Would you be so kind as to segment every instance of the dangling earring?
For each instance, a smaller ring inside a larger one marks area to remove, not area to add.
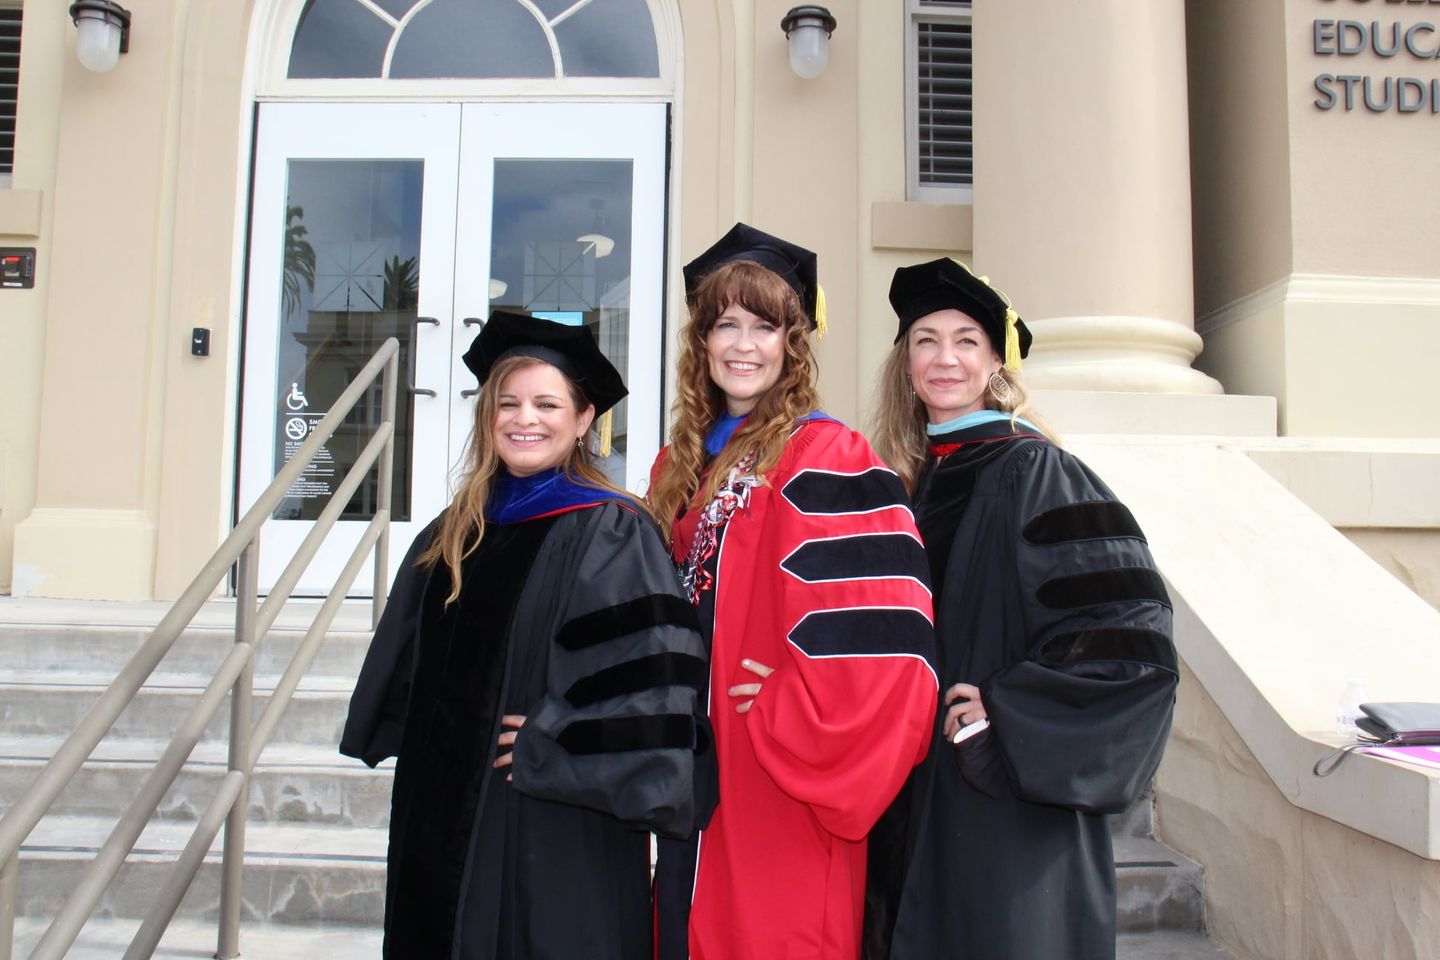
[[[913,386],[913,380],[909,374],[905,374],[906,384],[912,399],[918,397]]]
[[[1012,398],[1012,390],[1010,384],[996,371],[990,375],[987,386],[995,401],[1003,406],[1008,405]]]

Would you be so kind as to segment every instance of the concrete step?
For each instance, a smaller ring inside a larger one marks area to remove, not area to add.
[[[1113,838],[1149,838],[1153,836],[1153,789],[1148,785],[1125,812],[1110,817],[1110,831]]]
[[[240,942],[242,956],[267,960],[379,960],[383,933],[378,927],[310,926],[248,923],[242,923]],[[1200,934],[1168,932],[1147,934],[1121,934],[1117,939],[1117,960],[1235,960],[1231,952]],[[68,954],[69,960],[112,960],[122,954],[140,923],[134,920],[92,919]],[[158,960],[189,960],[214,955],[217,931],[214,921],[179,920],[169,929],[154,957]],[[16,954],[24,957],[41,935],[49,920],[19,918],[16,924]]]
[[[386,828],[388,824],[393,760],[372,771],[356,760],[339,756],[332,745],[314,745],[272,744],[261,757],[251,781],[247,814],[252,822],[298,822],[344,826]],[[167,744],[157,740],[105,740],[58,798],[51,812],[64,816],[116,816],[136,793]],[[228,763],[225,743],[212,741],[199,744],[157,811],[161,819],[194,820],[209,803]],[[31,783],[62,741],[57,737],[0,737],[0,810],[9,807]]]
[[[1140,933],[1158,930],[1204,932],[1203,872],[1199,865],[1158,841],[1144,838],[1119,838],[1114,841],[1116,866],[1117,910],[1117,929],[1123,933]]]
[[[77,682],[6,682],[4,672],[0,672],[0,736],[48,736],[72,732],[103,692],[103,686],[77,674]],[[286,709],[271,741],[333,746],[339,742],[354,680],[307,676]],[[193,707],[202,689],[193,678],[175,678],[166,686],[164,677],[141,689],[115,722],[110,737],[152,739],[170,736]],[[207,738],[222,739],[228,734],[229,706],[224,703],[204,733]],[[271,684],[274,678],[256,677],[255,716],[268,700],[267,678]]]
[[[32,623],[0,621],[0,660],[10,671],[61,672],[77,669],[114,675],[150,636],[150,628],[124,625],[79,626],[68,624]],[[194,627],[181,636],[158,667],[160,673],[212,675],[234,642],[233,631],[222,628]],[[369,631],[332,629],[321,643],[311,669],[315,674],[356,677],[372,636]],[[256,648],[256,673],[277,675],[285,669],[305,635],[302,629],[272,629]]]
[[[1121,934],[1117,939],[1117,960],[1235,960],[1234,955],[1220,944],[1199,933],[1168,931],[1156,933],[1134,934]]]
[[[378,926],[354,927],[335,925],[302,926],[291,924],[265,924],[242,920],[240,936],[241,955],[250,960],[376,960],[380,957],[383,932]],[[66,956],[68,960],[114,960],[124,953],[139,926],[139,920],[97,919],[90,920]],[[213,920],[177,920],[168,930],[154,956],[155,960],[195,960],[214,956],[218,927]],[[26,956],[48,927],[49,919],[21,918],[16,921],[15,956]]]
[[[378,923],[382,917],[386,836],[384,830],[278,823],[251,825],[247,831],[246,914],[267,922]],[[1116,843],[1118,926],[1121,933],[1203,932],[1203,907],[1198,866],[1153,840],[1127,840]],[[113,826],[111,819],[94,817],[53,817],[41,822],[22,849],[19,912],[28,916],[51,915]],[[174,856],[187,840],[193,825],[184,822],[158,821],[150,823],[101,907],[104,916],[139,917]],[[217,844],[181,909],[186,916],[209,916],[217,906],[219,886]]]
[[[374,927],[382,923],[387,839],[385,830],[284,824],[251,824],[247,829],[247,850],[243,889],[243,916],[262,923],[331,924]],[[58,817],[43,819],[21,849],[17,914],[29,917],[53,917],[114,826],[109,818]],[[101,917],[142,918],[192,831],[194,824],[154,820],[145,830],[130,857],[96,908]],[[178,912],[186,918],[212,918],[217,915],[220,890],[219,847],[223,834],[218,836]]]

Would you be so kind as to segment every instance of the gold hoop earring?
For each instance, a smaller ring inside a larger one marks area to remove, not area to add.
[[[1013,394],[1010,384],[997,371],[991,373],[987,386],[995,401],[1003,406],[1011,402]]]

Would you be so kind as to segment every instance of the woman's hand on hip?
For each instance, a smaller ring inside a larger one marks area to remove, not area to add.
[[[946,738],[952,741],[961,727],[986,718],[987,714],[978,687],[967,683],[957,683],[946,690],[944,700],[948,708],[945,717],[943,730]]]
[[[522,715],[502,715],[501,720],[501,725],[512,729],[500,734],[498,738],[499,745],[505,752],[499,754],[494,762],[493,767],[497,769],[512,766],[513,762],[513,749],[519,730],[526,721],[526,717]],[[513,782],[513,775],[507,773],[506,782]]]
[[[741,702],[737,704],[736,711],[743,714],[749,711],[756,697],[762,689],[763,684],[759,682],[732,685],[728,690],[728,694],[734,698],[741,698]],[[742,668],[755,674],[762,680],[766,678],[773,673],[773,669],[756,661],[743,658],[740,664]]]

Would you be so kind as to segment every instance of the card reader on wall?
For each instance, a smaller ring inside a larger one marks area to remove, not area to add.
[[[0,248],[0,288],[9,289],[28,289],[34,287],[35,263],[35,248]]]

